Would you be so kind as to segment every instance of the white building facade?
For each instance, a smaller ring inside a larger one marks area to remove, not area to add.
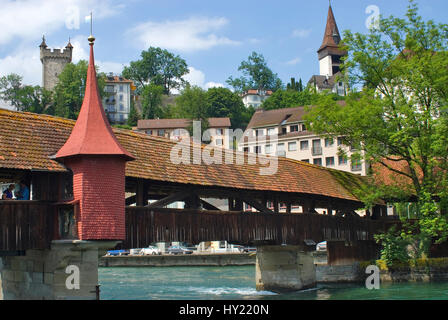
[[[368,172],[369,166],[365,161],[356,159],[351,159],[356,150],[352,147],[345,145],[343,137],[332,139],[321,137],[307,130],[304,120],[302,118],[305,113],[304,107],[292,108],[266,111],[259,110],[255,113],[247,129],[247,134],[252,135],[251,138],[243,140],[239,145],[239,151],[275,156],[285,157],[312,164],[365,176]]]
[[[127,122],[130,111],[132,95],[134,88],[133,81],[125,79],[122,77],[109,74],[106,79],[105,93],[107,93],[103,99],[103,105],[106,113],[111,123],[122,124]]]

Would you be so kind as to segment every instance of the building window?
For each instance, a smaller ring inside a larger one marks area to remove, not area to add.
[[[275,134],[276,132],[275,133],[275,128],[268,128],[267,131],[267,135],[270,136]]]
[[[119,106],[119,111],[124,111],[124,105],[121,103]]]
[[[298,125],[293,125],[295,126],[290,126],[290,132],[298,132],[299,130],[299,129]]]
[[[288,143],[288,151],[292,152],[293,151],[297,151],[297,143],[295,142],[292,142]]]
[[[304,159],[300,161],[307,163],[310,163],[310,160],[308,159]]]
[[[223,139],[216,139],[216,145],[218,146],[222,146],[223,144]]]
[[[326,138],[325,141],[325,147],[332,147],[334,144],[334,140],[331,138]]]
[[[271,154],[272,150],[272,145],[266,145],[265,148],[265,153],[267,154]]]
[[[335,163],[335,161],[334,157],[327,157],[326,160],[326,166],[329,167],[334,167]]]
[[[313,160],[313,163],[316,165],[322,166],[322,159],[321,158],[317,158]]]
[[[216,135],[218,135],[222,136],[223,134],[223,129],[216,129]]]
[[[163,136],[161,137],[165,136],[165,130],[164,129],[160,129],[159,131],[158,129],[158,136]]]
[[[124,89],[123,85],[120,85],[119,87],[119,91],[122,92],[124,91]]]
[[[282,134],[285,135],[287,134],[287,129],[288,128],[284,127],[282,129]]]
[[[151,135],[153,134],[153,131],[151,130],[146,130],[146,134]]]
[[[308,140],[303,140],[305,141],[300,141],[300,149],[303,150],[308,150],[309,148],[309,144]]]
[[[319,139],[311,141],[313,142],[312,151],[313,156],[317,156],[322,155],[322,153],[321,140]]]
[[[338,137],[337,140],[337,145],[339,146],[343,145],[343,138],[342,137]]]
[[[285,150],[285,146],[282,142],[281,144],[278,144],[277,149],[277,156],[284,156],[286,155]]]
[[[124,115],[123,114],[119,114],[119,121],[122,122],[124,121]]]
[[[362,163],[360,159],[356,160],[352,160],[352,164],[351,169],[353,171],[361,171],[362,169]]]
[[[249,152],[249,147],[244,147],[243,150],[245,152]]]
[[[255,146],[254,149],[254,153],[259,154],[261,154],[261,146]]]
[[[306,131],[307,129],[306,130],[306,125],[304,124],[302,124],[302,131]]]
[[[119,95],[119,101],[123,101],[123,95]]]
[[[339,165],[346,165],[348,162],[347,157],[343,156],[339,156],[339,157],[338,161]]]

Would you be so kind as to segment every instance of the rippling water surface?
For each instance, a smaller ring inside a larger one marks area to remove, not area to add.
[[[393,284],[382,284],[381,289],[371,291],[360,285],[319,285],[317,288],[288,294],[277,294],[270,292],[257,292],[255,288],[255,266],[233,266],[231,267],[159,267],[123,268],[99,268],[99,282],[101,286],[101,300],[108,300],[246,300],[269,300],[273,299],[292,300],[412,300],[440,299],[448,300],[448,283],[415,283]]]

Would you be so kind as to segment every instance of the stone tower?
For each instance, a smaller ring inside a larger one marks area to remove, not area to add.
[[[347,53],[339,48],[339,45],[341,41],[341,37],[336,22],[331,5],[330,4],[329,8],[326,27],[323,41],[321,46],[318,51],[318,55],[320,66],[320,75],[330,77],[336,74],[340,71],[341,58],[347,55]]]
[[[66,65],[72,61],[72,57],[73,47],[70,42],[70,40],[65,48],[61,50],[59,49],[49,49],[45,42],[45,37],[43,37],[42,42],[40,46],[40,59],[42,63],[42,86],[46,89],[51,91],[56,85],[58,81],[58,77]]]

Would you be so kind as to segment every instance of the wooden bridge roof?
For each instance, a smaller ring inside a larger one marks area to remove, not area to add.
[[[169,183],[175,183],[205,187],[215,187],[247,190],[308,194],[360,202],[358,198],[354,195],[354,191],[366,183],[366,178],[349,173],[330,169],[284,158],[278,158],[278,170],[276,174],[264,176],[259,174],[260,164],[248,164],[247,158],[243,165],[231,164],[214,165],[174,164],[170,161],[170,152],[177,143],[164,138],[151,136],[145,134],[114,128],[113,130],[120,144],[134,156],[137,160],[127,163],[125,176]],[[66,172],[66,167],[51,158],[67,140],[73,128],[75,121],[52,116],[12,111],[0,109],[0,168],[57,172]],[[234,152],[228,150],[223,152]]]

